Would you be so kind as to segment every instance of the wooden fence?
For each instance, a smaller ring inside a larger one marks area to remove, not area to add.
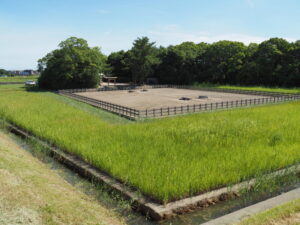
[[[89,104],[102,109],[112,112],[130,119],[148,118],[163,117],[184,114],[217,110],[244,107],[289,101],[297,100],[300,99],[300,94],[291,94],[272,92],[253,91],[243,90],[226,89],[210,88],[201,88],[190,86],[168,85],[156,85],[152,86],[125,86],[117,87],[113,89],[109,88],[87,89],[74,89],[62,90],[58,91],[59,94],[64,95],[69,97]],[[187,105],[168,107],[156,108],[143,110],[139,110],[103,101],[75,94],[74,93],[82,92],[86,92],[124,90],[142,89],[144,88],[174,88],[198,90],[241,94],[264,96],[266,97],[261,98],[255,98],[231,101],[227,101],[201,104]]]
[[[152,109],[140,110],[139,115],[140,118],[144,118],[163,117],[175,115],[186,114],[198,112],[202,112],[209,111],[226,109],[242,107],[246,107],[250,106],[267,104],[295,100],[300,98],[299,96],[281,96],[279,97],[269,97],[253,99],[248,99],[232,101],[228,101],[209,103],[201,104],[187,105],[172,107],[168,107],[158,108]]]
[[[62,91],[57,92],[61,95],[63,95],[77,100],[94,106],[114,113],[125,117],[131,119],[139,118],[139,112],[141,111],[132,108],[126,107],[119,105],[103,101],[94,99],[79,95]]]
[[[296,95],[294,94],[285,93],[279,92],[272,92],[249,90],[243,90],[231,89],[223,88],[205,87],[201,87],[185,85],[147,85],[141,86],[131,85],[128,85],[124,86],[118,86],[104,87],[88,89],[72,89],[58,90],[67,93],[91,92],[104,91],[115,91],[126,90],[145,89],[170,88],[182,89],[197,90],[215,92],[233,93],[240,94],[256,95],[263,96],[287,96]]]

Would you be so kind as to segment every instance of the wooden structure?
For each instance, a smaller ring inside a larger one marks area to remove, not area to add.
[[[116,81],[118,77],[111,77],[103,76],[103,79],[106,79],[109,87],[111,81],[112,82],[113,82],[114,85],[116,85]]]

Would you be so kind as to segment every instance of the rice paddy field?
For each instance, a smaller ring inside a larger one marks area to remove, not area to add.
[[[35,82],[38,78],[39,77],[35,75],[32,75],[28,76],[22,76],[6,77],[0,77],[0,82],[25,82],[29,80],[34,80]]]
[[[203,83],[196,83],[195,86],[202,87],[210,87],[224,89],[244,90],[251,91],[255,91],[272,92],[276,92],[290,94],[299,94],[300,92],[300,88],[286,88],[272,87],[252,86],[244,86],[226,85],[218,85]]]
[[[82,103],[48,92],[31,92],[18,85],[5,85],[6,87],[0,86],[0,118],[7,120],[60,147],[79,156],[104,171],[121,180],[160,202],[164,203],[232,184],[298,163],[300,159],[300,114],[300,101],[281,104],[196,114],[169,118],[132,122]]]
[[[223,85],[219,85],[221,86],[217,86],[217,88],[226,89],[244,90],[253,91],[273,92],[277,92],[289,94],[296,94],[300,93],[300,89],[298,88],[294,88],[290,89],[286,88],[271,88],[256,86],[258,87],[247,87],[239,86]]]

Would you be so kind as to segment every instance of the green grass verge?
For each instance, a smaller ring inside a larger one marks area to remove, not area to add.
[[[99,168],[131,185],[139,188],[142,192],[162,201],[168,201],[184,197],[234,183],[293,164],[298,163],[300,159],[300,143],[299,139],[300,131],[300,119],[299,114],[300,102],[295,102],[268,106],[198,114],[133,123],[111,123],[113,118],[108,119],[102,114],[83,109],[80,105],[85,105],[48,92],[28,92],[17,89],[17,91],[5,91],[0,88],[0,117],[7,119],[41,137],[53,142],[61,148],[71,151]]]
[[[202,87],[210,87],[224,89],[244,90],[253,91],[257,91],[272,92],[276,92],[290,94],[299,94],[300,92],[300,88],[285,88],[271,87],[253,86],[243,86],[225,85],[218,85],[203,83],[204,84],[199,83],[197,84],[195,84],[195,86]]]
[[[1,123],[0,126],[0,191],[1,195],[0,208],[0,225],[27,224],[35,225],[40,224],[47,225],[70,224],[94,225],[115,224],[117,225],[126,224],[123,218],[108,206],[108,200],[102,198],[98,201],[96,196],[90,196],[83,193],[82,186],[85,185],[77,182],[73,185],[68,183],[64,177],[64,172],[59,168],[50,162],[44,163],[31,155],[38,155],[44,158],[47,157],[42,152],[42,147],[37,145],[25,143],[1,131]],[[99,190],[95,187],[87,186],[91,191],[97,191],[105,197],[105,192]],[[72,175],[68,175],[68,179],[73,179]],[[31,147],[34,148],[31,152]]]
[[[300,212],[300,199],[299,199],[292,201],[281,206],[271,209],[242,221],[239,225],[265,225],[284,224],[298,224],[299,220],[299,216],[295,216],[295,214]]]
[[[38,78],[38,76],[34,75],[30,76],[22,76],[6,77],[0,77],[0,82],[25,82],[29,80],[37,80]]]

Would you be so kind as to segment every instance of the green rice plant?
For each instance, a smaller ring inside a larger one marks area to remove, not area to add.
[[[229,85],[225,85],[206,83],[195,83],[194,86],[199,87],[203,87],[208,88],[206,87],[225,89],[243,90],[250,91],[255,91],[272,92],[276,92],[290,94],[296,94],[300,93],[300,88],[288,88],[272,87],[254,86],[245,86]]]
[[[241,86],[223,85],[218,85],[217,88],[228,89],[243,90],[256,91],[273,92],[277,92],[291,94],[296,94],[300,93],[300,88],[295,88],[291,89],[285,88],[274,88],[276,87],[271,88],[258,86],[250,87],[245,86]]]
[[[298,163],[300,159],[300,118],[299,114],[300,102],[295,102],[273,105],[197,114],[132,123],[110,123],[103,115],[81,108],[82,103],[71,104],[65,97],[48,92],[28,92],[23,90],[11,91],[2,91],[0,86],[0,117],[9,121],[56,145],[62,149],[72,152],[95,166],[130,185],[136,187],[143,193],[156,199],[161,202],[165,202],[193,195],[232,184]]]
[[[0,77],[0,82],[25,82],[29,80],[34,80],[35,82],[38,78],[38,76],[36,75],[31,75],[29,76],[16,76]]]

